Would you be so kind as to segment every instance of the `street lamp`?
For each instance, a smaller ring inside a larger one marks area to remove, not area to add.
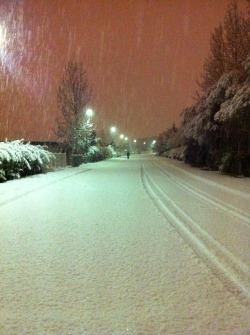
[[[134,143],[133,148],[134,153],[138,152],[137,151],[137,144],[136,146],[137,140],[135,139],[134,138],[133,143]]]
[[[85,154],[87,154],[92,141],[93,141],[93,126],[91,118],[93,117],[94,113],[92,109],[91,108],[87,108],[85,112],[85,118],[83,115],[83,121],[82,119],[83,125],[82,123],[82,128],[85,144]]]
[[[120,139],[124,139],[124,135],[122,133],[120,136]]]
[[[152,153],[153,152],[155,152],[156,146],[156,140],[153,140],[151,146]]]
[[[116,127],[114,126],[113,125],[110,129],[110,130],[113,135],[116,131]]]
[[[112,145],[115,149],[116,147],[114,139],[116,131],[116,127],[114,126],[113,125],[110,129],[111,135],[111,140],[110,145]]]
[[[86,111],[86,116],[90,118],[93,116],[93,110],[90,108],[89,107]]]

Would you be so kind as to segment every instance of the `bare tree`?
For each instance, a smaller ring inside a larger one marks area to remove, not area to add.
[[[250,18],[239,11],[236,0],[232,0],[227,10],[223,25],[217,26],[211,36],[210,45],[210,52],[204,63],[203,72],[201,76],[201,81],[197,83],[204,92],[213,85],[216,84],[222,75],[234,70],[244,71],[243,63],[246,59],[249,53],[250,47]]]
[[[235,0],[230,3],[224,22],[225,37],[226,43],[226,66],[227,72],[234,70],[243,70],[243,63],[246,59],[250,49],[250,19],[248,16],[247,18],[239,11],[238,6]]]
[[[226,60],[225,59],[226,56],[225,51],[225,42],[223,36],[223,28],[220,24],[214,31],[211,36],[210,43],[210,52],[209,56],[205,59],[202,76],[201,74],[202,80],[200,86],[203,90],[203,91],[210,87],[218,81],[221,76],[225,73]]]
[[[83,68],[82,64],[77,62],[69,61],[65,67],[63,76],[59,86],[57,95],[58,107],[61,113],[60,117],[56,120],[57,124],[56,136],[63,142],[67,153],[76,151],[79,147],[79,143],[84,137],[82,133],[84,130],[84,109],[92,102],[92,89],[89,84],[86,71]]]

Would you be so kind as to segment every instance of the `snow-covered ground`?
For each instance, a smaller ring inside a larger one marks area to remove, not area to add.
[[[65,169],[55,172],[0,184],[0,334],[59,335],[66,334],[77,335],[132,334],[237,335],[250,334],[250,313],[248,299],[250,258],[249,253],[250,238],[249,234],[250,180],[229,177],[188,167],[182,163],[156,157],[152,155],[137,155],[129,160],[122,158]]]

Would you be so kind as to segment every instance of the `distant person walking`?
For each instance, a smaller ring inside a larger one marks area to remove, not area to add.
[[[131,152],[127,151],[127,159],[129,159],[130,155],[130,153]]]

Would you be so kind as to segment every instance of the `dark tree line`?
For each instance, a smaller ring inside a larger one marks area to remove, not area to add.
[[[227,10],[223,24],[216,27],[211,37],[210,46],[210,52],[204,63],[203,71],[199,84],[202,92],[195,104],[182,112],[182,119],[180,127],[174,131],[171,129],[159,135],[157,146],[158,154],[181,159],[193,165],[210,169],[218,169],[223,172],[238,175],[250,176],[250,16],[248,11],[245,15],[239,11],[236,1],[232,1]]]

